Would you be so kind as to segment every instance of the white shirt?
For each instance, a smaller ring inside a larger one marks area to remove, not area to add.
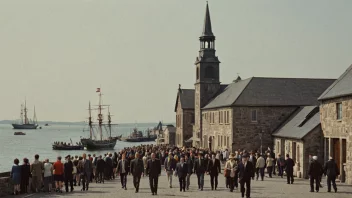
[[[44,166],[44,177],[47,177],[52,176],[52,164],[50,163],[45,163]]]

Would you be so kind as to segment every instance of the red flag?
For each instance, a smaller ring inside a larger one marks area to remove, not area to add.
[[[100,88],[97,88],[96,92],[100,92]]]

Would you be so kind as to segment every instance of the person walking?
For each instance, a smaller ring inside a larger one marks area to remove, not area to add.
[[[186,159],[182,156],[181,155],[180,161],[181,162],[177,163],[175,171],[176,177],[177,175],[179,179],[180,191],[181,192],[185,192],[186,184],[186,177],[188,173],[188,164],[184,162],[185,160]]]
[[[293,184],[294,180],[293,175],[293,167],[295,166],[295,162],[289,157],[289,154],[286,154],[285,166],[285,170],[287,177],[287,184]]]
[[[97,160],[96,171],[96,183],[104,183],[104,174],[105,166],[105,162],[102,158],[102,155],[100,155]]]
[[[310,192],[314,192],[314,180],[316,184],[316,189],[315,187],[316,192],[319,192],[320,182],[320,177],[323,173],[323,169],[321,164],[316,160],[318,160],[317,156],[313,156],[313,160],[310,164],[309,163],[308,174],[310,178],[310,188],[311,188]]]
[[[193,172],[194,162],[194,160],[193,153],[190,153],[190,157],[189,158],[187,154],[186,153],[185,160],[185,161],[187,165],[188,169],[188,173],[186,177],[186,189],[189,190],[190,182],[190,178]]]
[[[171,187],[172,189],[172,179],[173,173],[176,167],[176,161],[174,157],[173,158],[171,151],[168,156],[169,157],[165,159],[164,166],[165,171],[168,179],[170,189]],[[175,156],[177,156],[176,154]]]
[[[256,166],[257,158],[255,157],[255,153],[252,151],[250,155],[249,161],[253,164],[253,171],[252,180],[254,180],[255,174],[257,171],[256,170]]]
[[[62,193],[61,186],[62,188],[62,183],[64,180],[63,176],[64,172],[64,166],[61,161],[61,157],[59,156],[58,155],[57,160],[53,165],[54,175],[55,186],[56,188],[56,192],[58,192]]]
[[[209,162],[208,164],[207,171],[210,176],[211,186],[212,190],[214,190],[214,179],[215,181],[215,190],[217,190],[218,182],[218,176],[220,172],[221,174],[221,169],[220,160],[215,158],[215,154],[212,154],[212,158]]]
[[[53,171],[53,167],[52,163],[49,162],[49,159],[46,159],[44,165],[44,191],[47,192],[51,193],[52,189],[52,185],[53,179],[52,181],[53,173],[52,175]]]
[[[266,163],[264,158],[263,157],[263,156],[258,153],[257,154],[258,158],[256,164],[256,170],[257,168],[256,176],[256,180],[258,181],[259,175],[260,173],[261,181],[265,180],[264,179],[264,171]]]
[[[152,192],[152,195],[157,195],[158,183],[158,177],[160,176],[161,172],[161,164],[160,160],[155,158],[155,153],[152,153],[151,155],[151,159],[147,162],[147,166],[146,171],[148,176],[149,174],[149,178],[150,188]]]
[[[72,192],[74,190],[73,185],[73,161],[72,163],[71,158],[69,154],[67,157],[66,155],[66,161],[64,165],[64,172],[65,188],[66,192],[69,192],[68,187],[68,183],[70,183],[70,192]]]
[[[327,182],[328,192],[331,192],[331,183],[332,183],[335,193],[337,192],[337,188],[336,183],[335,181],[337,176],[341,174],[340,173],[337,165],[334,159],[330,156],[328,161],[324,163],[324,173],[327,177]]]
[[[203,153],[199,152],[198,155],[198,159],[195,160],[194,169],[194,173],[198,174],[197,175],[198,183],[198,190],[199,190],[203,191],[204,183],[204,175],[207,168],[207,165],[205,159],[203,157]]]
[[[133,176],[133,182],[135,189],[135,193],[138,193],[139,189],[140,182],[141,176],[144,171],[144,164],[142,159],[140,159],[140,154],[137,152],[136,151],[135,157],[136,158],[132,160],[130,166],[130,171]]]
[[[44,166],[42,162],[40,161],[39,160],[39,156],[37,153],[34,158],[35,158],[34,162],[30,165],[30,169],[32,177],[32,182],[33,190],[38,193],[41,187],[42,179],[42,171],[44,170]]]
[[[127,185],[126,187],[127,182],[127,178],[128,172],[130,168],[129,167],[129,163],[127,159],[126,161],[126,154],[124,154],[126,153],[122,154],[122,158],[123,159],[119,160],[117,167],[117,172],[120,176],[120,178],[121,184],[123,189],[127,190]]]
[[[266,162],[266,166],[269,177],[270,178],[272,178],[273,166],[274,162],[273,164],[273,159],[270,153],[268,153],[267,156]]]
[[[251,186],[251,179],[253,172],[253,165],[249,160],[248,162],[248,157],[245,153],[243,156],[242,154],[242,160],[238,165],[238,170],[237,168],[236,174],[239,174],[239,181],[241,189],[241,192],[242,198],[244,198],[244,194],[246,194],[246,198],[250,198]]]
[[[282,154],[278,154],[277,161],[278,172],[278,176],[281,176],[282,179],[283,177],[284,174],[283,174],[285,166],[285,159],[280,155]]]
[[[88,159],[86,159],[86,155],[87,154],[83,153],[81,162],[80,160],[78,166],[79,167],[80,177],[82,181],[82,187],[81,191],[88,191],[89,187],[89,183],[90,181],[89,179],[91,175],[92,165],[91,161]]]
[[[236,160],[234,159],[236,158],[235,154],[231,154],[229,157],[229,159],[225,164],[224,171],[224,175],[227,181],[228,182],[226,182],[230,190],[230,192],[234,192],[233,191],[236,186],[236,188],[238,187],[237,178],[236,169],[237,171],[237,165],[238,165]]]

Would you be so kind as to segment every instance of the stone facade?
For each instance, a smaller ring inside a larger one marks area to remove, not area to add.
[[[174,127],[169,126],[165,128],[164,133],[164,144],[173,145],[175,145],[176,135],[175,130],[176,132],[175,127]]]
[[[231,148],[232,142],[232,107],[226,108],[221,108],[214,110],[203,110],[202,117],[203,123],[202,127],[203,135],[202,147],[209,148],[213,151],[219,150],[227,148]]]
[[[308,178],[308,173],[307,175],[309,164],[309,155],[315,156],[314,155],[318,156],[318,161],[322,164],[324,163],[323,134],[320,126],[312,131],[303,138],[303,140],[294,139],[277,137],[274,138],[274,148],[276,155],[281,154],[284,158],[288,154],[296,162],[294,169],[294,175],[300,178]]]
[[[237,107],[235,106],[232,111],[234,115],[230,118],[234,120],[232,124],[233,128],[232,151],[240,149],[253,150],[260,150],[261,144],[262,143],[262,147],[263,153],[268,147],[273,148],[272,134],[298,107]],[[256,111],[257,119],[256,121],[252,121],[252,115],[253,111]],[[261,140],[261,133],[262,135],[262,142]]]
[[[184,146],[184,141],[192,137],[193,133],[194,114],[194,110],[190,109],[182,109],[181,102],[180,98],[179,97],[176,112],[176,127],[175,144],[180,147]]]
[[[327,100],[323,100],[320,109],[320,114],[322,127],[324,135],[326,139],[325,142],[326,154],[325,158],[328,158],[329,155],[333,157],[336,161],[340,167],[341,177],[342,180],[349,184],[352,184],[352,95],[347,97],[343,97],[332,99]],[[342,107],[342,115],[341,119],[337,119],[337,104],[341,103]]]

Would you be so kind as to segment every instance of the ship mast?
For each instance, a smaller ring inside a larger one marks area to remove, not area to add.
[[[21,104],[21,115],[20,116],[21,120],[21,124],[24,124],[23,120],[24,122],[23,117],[23,104]]]
[[[99,124],[100,136],[101,141],[102,139],[102,124],[103,120],[102,111],[101,96],[102,96],[101,92],[101,88],[99,88],[99,101],[98,112],[99,110],[98,117]]]
[[[89,100],[89,120],[90,134],[90,139],[92,139],[92,124],[91,109],[91,105]]]
[[[37,124],[37,119],[36,115],[35,106],[34,107],[34,113],[33,120],[33,124]]]
[[[108,124],[110,136],[111,139],[111,115],[109,109],[109,105],[108,107]]]
[[[25,123],[23,124],[28,124],[27,110],[26,105],[26,99],[25,102],[24,111],[24,115]]]

